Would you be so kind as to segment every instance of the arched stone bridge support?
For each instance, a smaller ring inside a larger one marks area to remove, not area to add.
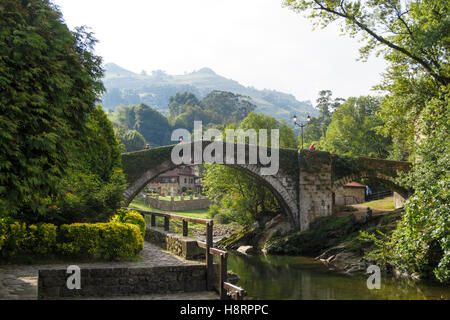
[[[315,218],[332,215],[332,195],[335,190],[345,183],[367,177],[378,179],[406,198],[409,192],[396,185],[393,179],[399,171],[408,171],[411,163],[360,157],[345,157],[332,154],[327,152],[303,150],[299,153],[292,149],[271,149],[270,152],[279,151],[279,171],[272,175],[261,175],[261,168],[267,167],[258,163],[249,165],[247,156],[245,163],[238,163],[236,156],[239,144],[235,144],[229,149],[230,144],[223,142],[223,164],[246,172],[256,177],[273,192],[294,230],[306,230]],[[126,204],[129,204],[136,195],[154,178],[163,173],[177,167],[170,157],[174,146],[165,146],[141,151],[123,154],[122,159],[123,169],[127,180],[128,186],[124,194]],[[193,155],[195,144],[203,149],[212,142],[204,141],[189,144]],[[249,145],[239,145],[244,147],[248,156]],[[233,150],[233,155],[227,155],[226,150]]]

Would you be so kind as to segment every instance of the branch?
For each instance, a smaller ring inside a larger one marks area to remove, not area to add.
[[[348,15],[342,5],[341,6],[343,13],[334,10],[324,6],[317,0],[313,0],[319,7],[319,9],[338,16],[351,21],[357,25],[361,29],[365,31],[374,38],[381,43],[389,47],[390,48],[400,52],[407,56],[418,63],[423,66],[426,71],[439,82],[444,85],[446,85],[450,82],[450,78],[436,74],[431,67],[426,61],[421,58],[414,55],[403,47],[398,46],[381,36],[376,33],[364,24],[356,19],[355,17]]]

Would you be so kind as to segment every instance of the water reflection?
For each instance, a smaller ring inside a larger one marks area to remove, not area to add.
[[[241,279],[238,284],[246,290],[251,297],[258,299],[298,299],[313,300],[352,299],[450,299],[450,288],[430,283],[417,283],[411,280],[395,279],[382,275],[381,290],[369,290],[366,285],[367,275],[342,275],[329,270],[321,263],[310,258],[304,257],[274,256],[241,256],[231,253],[228,262],[229,269],[237,273]]]

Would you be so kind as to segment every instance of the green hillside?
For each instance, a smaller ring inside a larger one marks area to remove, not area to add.
[[[170,75],[160,70],[154,71],[150,74],[137,74],[112,63],[105,65],[106,72],[103,81],[107,91],[102,98],[102,104],[106,110],[114,110],[122,104],[127,105],[144,103],[153,107],[164,114],[168,114],[168,104],[170,96],[174,96],[176,92],[190,91],[200,98],[204,97],[213,90],[227,91],[242,95],[249,96],[257,107],[256,112],[269,114],[280,120],[284,120],[290,123],[292,117],[295,113],[299,119],[304,119],[308,115],[315,116],[319,114],[313,107],[310,101],[297,101],[293,95],[266,89],[260,90],[250,87],[246,87],[233,80],[217,75],[213,70],[206,68],[184,75]]]

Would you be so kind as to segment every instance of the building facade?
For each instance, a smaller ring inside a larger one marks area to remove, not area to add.
[[[173,170],[171,170],[160,175],[154,179],[149,183],[147,187],[150,192],[155,192],[166,195],[176,195],[191,191],[194,193],[201,193],[203,184],[202,185],[201,179],[202,177],[198,166],[180,166]]]

